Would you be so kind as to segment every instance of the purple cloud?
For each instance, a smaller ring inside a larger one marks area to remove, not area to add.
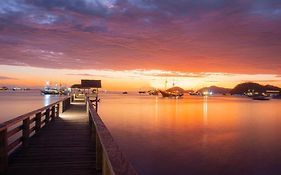
[[[13,0],[0,2],[0,65],[27,65],[36,67],[88,69],[112,69],[116,70],[131,69],[158,69],[188,72],[218,72],[241,73],[271,73],[278,74],[281,70],[280,54],[281,46],[280,42],[281,36],[281,3],[273,0],[265,1],[241,1],[219,0],[211,1],[207,0],[199,1],[188,0],[184,1],[166,0],[147,1],[143,0],[75,0],[71,1],[55,0]]]

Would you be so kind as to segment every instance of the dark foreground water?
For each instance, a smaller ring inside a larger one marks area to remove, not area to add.
[[[160,97],[141,96],[137,95],[133,96],[115,95],[102,95],[102,98],[99,110],[100,115],[111,132],[116,141],[132,163],[138,172],[142,175],[236,175],[281,175],[281,100],[259,101],[254,101],[250,99],[238,97],[211,97],[207,98],[199,97],[185,97],[182,99],[164,99]]]

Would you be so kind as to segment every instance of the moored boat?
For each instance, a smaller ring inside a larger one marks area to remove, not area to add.
[[[266,96],[257,96],[253,97],[253,100],[259,100],[263,101],[270,100],[270,97]]]
[[[42,90],[41,91],[42,94],[47,95],[59,95],[60,94],[59,90],[54,88],[49,88],[47,87]]]
[[[160,91],[160,93],[161,93],[163,97],[171,97],[178,98],[183,96],[185,94],[178,92],[172,92],[164,91]]]
[[[1,86],[0,91],[5,91],[9,89],[6,87],[2,87]]]
[[[157,90],[152,90],[148,91],[149,96],[150,95],[154,95],[157,96],[159,93],[159,91]]]

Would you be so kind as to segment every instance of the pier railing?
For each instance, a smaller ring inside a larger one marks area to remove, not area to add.
[[[51,104],[23,115],[17,117],[4,123],[0,124],[0,174],[7,172],[9,154],[11,154],[20,148],[28,146],[29,138],[40,131],[40,129],[47,125],[51,121],[55,118],[59,116],[59,113],[63,112],[69,107],[70,103],[70,97],[66,97],[66,98]]]
[[[86,97],[87,108],[89,116],[89,123],[91,130],[92,138],[96,140],[96,169],[102,171],[102,175],[137,175],[137,173],[131,164],[122,152],[114,140],[112,136],[107,128],[101,119],[99,115],[98,115],[94,106],[97,107],[96,103],[92,101],[89,97]]]

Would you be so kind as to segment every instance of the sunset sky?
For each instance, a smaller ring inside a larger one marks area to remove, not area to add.
[[[170,87],[173,83],[187,89],[195,89],[205,86],[215,85],[219,86],[232,87],[241,82],[252,81],[281,86],[281,1],[275,0],[153,0],[1,0],[0,5],[0,86],[9,86],[40,87],[44,86],[46,80],[56,83],[70,85],[74,83],[79,83],[81,78],[92,79],[102,79],[103,89],[116,90],[136,90],[152,87],[163,88],[167,79]]]

